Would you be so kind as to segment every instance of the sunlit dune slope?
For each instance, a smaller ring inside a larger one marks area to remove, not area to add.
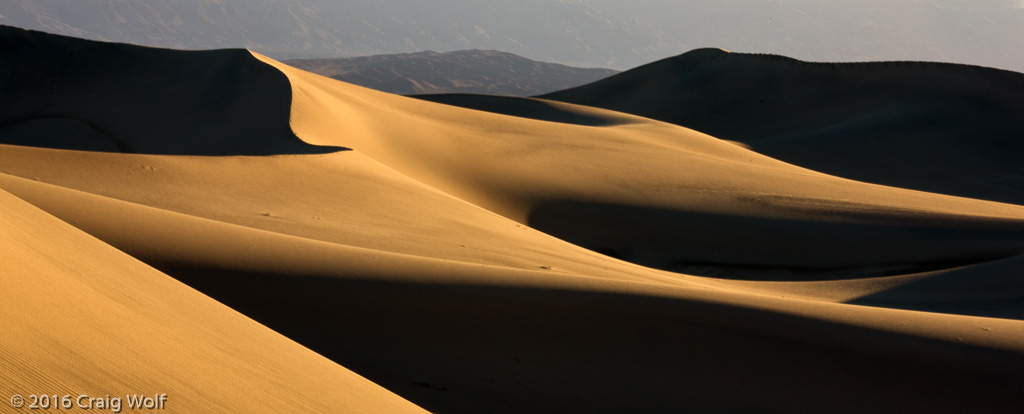
[[[465,110],[371,91],[272,63],[288,74],[294,90],[292,122],[297,135],[311,144],[350,147],[418,181],[584,247],[647,266],[688,271],[708,265],[736,273],[769,266],[792,270],[875,275],[1012,256],[1024,248],[1024,207],[941,196],[844,180],[785,164],[693,130],[618,113],[563,104],[490,97],[478,99],[521,103],[516,116]]]
[[[15,197],[0,190],[0,255],[3,259],[0,275],[4,283],[0,293],[0,345],[0,391],[6,399],[18,393],[31,404],[30,395],[70,395],[79,410],[79,395],[102,399],[121,398],[121,411],[130,412],[125,395],[167,395],[165,408],[170,412],[276,411],[281,412],[423,412],[412,404],[198,292]]]
[[[412,181],[355,152],[305,157],[181,157],[58,151],[25,147],[4,146],[2,161],[10,175],[0,177],[6,188],[108,240],[113,236],[128,237],[131,242],[114,244],[149,262],[160,257],[174,263],[196,259],[196,254],[172,251],[163,237],[153,240],[122,223],[135,215],[127,202],[201,218],[220,224],[230,224],[291,237],[286,240],[338,244],[365,250],[368,258],[374,254],[390,257],[397,254],[455,262],[628,280],[685,283],[676,275],[663,274],[594,253],[532,229]],[[67,187],[122,202],[93,210],[96,214],[83,214],[87,201],[69,202],[71,195],[44,196]],[[170,226],[191,235],[193,226]],[[91,227],[92,222],[103,219],[107,225]],[[218,256],[227,245],[204,256]],[[12,177],[34,171],[28,179]],[[134,249],[139,245],[149,245],[145,252]],[[118,212],[103,218],[101,211]]]
[[[860,183],[800,168],[687,128],[612,111],[550,101],[462,96],[462,104],[489,112],[385,94],[309,74],[255,54],[212,71],[246,89],[250,95],[217,94],[217,107],[202,107],[210,83],[202,78],[178,84],[181,100],[158,100],[164,107],[126,105],[113,84],[117,71],[96,77],[92,96],[72,92],[60,100],[84,122],[120,122],[103,114],[105,106],[157,123],[186,112],[200,140],[173,142],[177,134],[125,128],[118,148],[66,146],[29,114],[11,124],[39,134],[0,134],[0,188],[135,258],[128,257],[80,233],[73,237],[22,228],[13,239],[61,246],[106,249],[82,254],[104,266],[133,261],[118,283],[172,283],[146,263],[426,409],[438,412],[965,412],[1017,412],[1024,404],[1015,392],[1024,374],[1024,321],[979,316],[1019,317],[1022,294],[1015,272],[1024,246],[1024,207]],[[171,318],[179,305],[201,310],[219,306],[204,297],[188,299],[180,284],[158,299],[169,305],[143,307],[125,298],[131,290],[156,295],[151,289],[132,285],[72,313],[130,311]],[[283,393],[308,384],[288,376],[300,371],[319,378],[310,393],[329,387],[338,399],[356,378],[335,364],[327,375],[298,363],[280,375]],[[132,73],[134,96],[146,96],[140,84],[160,84],[182,54],[151,50],[153,59]],[[275,133],[213,133],[226,119],[247,120]],[[106,343],[87,335],[133,331],[81,326],[83,349]],[[243,331],[252,321],[222,322],[211,310],[206,326]],[[37,35],[31,39],[57,54],[70,40]],[[89,44],[98,57],[114,57],[132,46]],[[16,62],[33,48],[0,49],[2,62]],[[145,353],[149,346],[183,347],[153,340],[118,344]],[[207,67],[229,52],[208,52],[189,66]],[[1,293],[45,305],[29,289]],[[259,65],[283,75],[288,83],[267,82]],[[11,384],[30,382],[31,368],[14,373]],[[317,357],[292,343],[291,358]],[[277,342],[244,336],[240,347]],[[40,247],[10,253],[34,261]],[[60,72],[54,75],[89,82],[88,74]],[[684,269],[719,277],[714,279],[663,270]],[[176,324],[159,320],[152,329],[178,329]],[[402,403],[366,392],[369,401]],[[11,352],[12,359],[33,353],[23,347]],[[238,367],[259,372],[268,362]],[[305,411],[346,411],[342,406]],[[212,328],[193,335],[220,335]],[[232,383],[210,376],[222,388]],[[77,350],[70,338],[60,346]]]
[[[655,62],[594,83],[542,96],[548,99],[606,108],[682,125],[724,139],[738,141],[763,154],[815,170],[854,179],[895,186],[1020,204],[1024,202],[1024,170],[1017,156],[1024,148],[1024,74],[974,66],[918,62],[810,63],[779,56],[731,53],[717,49],[698,49],[682,55]]]

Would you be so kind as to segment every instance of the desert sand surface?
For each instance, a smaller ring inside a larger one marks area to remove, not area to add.
[[[4,281],[18,288],[5,290],[3,324],[28,335],[4,339],[4,382],[21,388],[68,386],[112,394],[129,385],[197,403],[181,412],[222,412],[208,396],[232,400],[266,388],[266,400],[250,401],[245,411],[286,412],[424,409],[433,412],[1018,412],[1024,405],[1018,386],[1024,375],[1024,205],[855,181],[770,157],[704,131],[607,109],[541,99],[454,95],[417,99],[378,92],[312,74],[243,50],[186,52],[93,42],[2,27],[0,34],[0,199],[4,204]],[[67,335],[49,336],[36,324],[65,323],[72,318],[90,318]],[[63,351],[75,355],[76,364],[42,362],[45,356]],[[112,344],[135,359],[105,366]],[[93,285],[86,299],[70,283]],[[989,154],[1013,151],[988,141]],[[180,363],[194,358],[207,362],[201,366]]]
[[[423,412],[420,408],[141,262],[5,192],[0,192],[3,264],[3,278],[0,362],[0,382],[6,399],[18,394],[29,400],[29,394],[70,396],[73,406],[61,408],[133,412],[125,395],[167,396],[161,407],[174,412],[270,412],[286,406],[285,411],[402,412]],[[21,412],[5,402],[3,412]]]

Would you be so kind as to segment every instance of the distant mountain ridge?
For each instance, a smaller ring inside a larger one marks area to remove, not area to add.
[[[536,95],[578,86],[611,76],[619,72],[611,69],[589,68],[578,68],[558,64],[534,61],[514,54],[490,50],[466,50],[444,53],[429,51],[414,53],[331,59],[305,59],[284,61],[289,65],[346,82],[391,93],[407,95],[414,94],[465,93],[522,96]]]
[[[362,56],[435,50],[448,51],[478,48],[504,50],[533,58],[581,66],[611,66],[628,67],[665,55],[646,46],[640,51],[631,50],[627,34],[611,18],[578,1],[551,0],[507,3],[442,0],[412,3],[400,0],[296,0],[285,2],[270,0],[176,0],[172,2],[155,2],[139,0],[8,0],[0,10],[0,24],[90,39],[183,49],[246,48],[279,59]]]
[[[775,53],[816,61],[919,60],[968,63],[1024,71],[1024,55],[1017,53],[1024,35],[1024,7],[1016,0],[967,1],[961,0],[867,0],[856,2],[716,0],[710,1],[645,0],[637,2],[617,2],[609,0],[533,0],[518,2],[485,2],[465,0],[406,1],[402,0],[181,0],[170,1],[116,0],[5,0],[0,8],[0,24],[98,40],[183,49],[246,48],[279,59],[362,56],[435,50],[496,49],[533,59],[585,67],[607,67],[624,70],[696,48],[714,46],[736,51]]]

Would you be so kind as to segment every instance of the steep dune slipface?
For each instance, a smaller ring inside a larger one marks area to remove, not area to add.
[[[348,146],[420,182],[587,248],[645,266],[735,278],[800,279],[873,276],[918,271],[1014,256],[1024,248],[1024,207],[922,193],[843,180],[786,164],[692,130],[619,113],[544,101],[487,97],[454,96],[428,98],[441,102],[459,99],[461,105],[500,108],[514,116],[435,105],[380,93],[322,78],[272,62],[290,77],[294,90],[293,126],[298,136],[315,145]]]
[[[279,72],[258,63],[245,50],[222,50],[195,52],[174,51],[121,44],[94,42],[0,26],[0,85],[4,98],[0,103],[0,143],[95,151],[193,155],[264,155],[286,153],[303,154],[333,152],[338,148],[316,148],[304,144],[294,136],[288,126],[290,92],[288,80]]]
[[[117,409],[130,412],[127,395],[167,396],[161,407],[171,412],[263,411],[422,412],[418,407],[152,268],[57,219],[1,190],[0,253],[4,259],[0,272],[5,287],[0,292],[0,328],[4,333],[0,342],[0,391],[6,400],[17,394],[26,399],[25,411],[33,401],[29,395],[70,395],[74,411],[83,406],[111,410],[111,398],[119,399]],[[103,407],[78,397],[100,398]]]
[[[685,126],[721,138],[740,142],[760,153],[817,171],[880,184],[1019,204],[1024,202],[1024,172],[1016,156],[1024,149],[1024,74],[973,66],[921,62],[811,63],[778,56],[731,53],[716,49],[702,49],[649,64],[588,85],[541,96],[547,99],[611,109]]]
[[[232,80],[261,89],[245,68],[263,61],[287,76],[292,99],[267,105],[234,98],[222,101],[228,112],[291,125],[293,135],[252,136],[256,150],[215,157],[195,146],[141,154],[0,145],[0,187],[203,292],[426,409],[439,412],[673,412],[689,411],[1014,412],[1022,405],[1015,391],[1024,371],[1024,321],[949,314],[967,299],[997,298],[988,288],[958,296],[956,287],[972,270],[938,269],[956,280],[928,298],[929,273],[827,281],[945,260],[1020,255],[1022,207],[862,184],[802,169],[682,127],[600,109],[536,100],[479,103],[513,110],[516,117],[482,112],[379,93],[315,76],[257,55],[222,68]],[[651,269],[576,246],[543,231],[583,244],[620,243],[612,252],[635,262],[671,267],[681,260],[708,259],[695,264],[722,272],[724,262],[748,265],[732,272],[760,275],[803,269],[795,279],[817,282],[758,282],[712,279]],[[1019,286],[985,269],[1014,270],[1013,258],[966,268],[987,274],[990,287]],[[352,148],[324,154],[305,154],[279,146],[284,141],[306,148]],[[312,390],[347,385],[350,379],[323,375]],[[924,299],[948,314],[907,311]],[[224,148],[236,148],[238,136],[223,134]],[[167,302],[190,304],[171,289]],[[167,137],[142,134],[127,138],[142,141]],[[162,316],[175,311],[156,306],[146,309]],[[842,304],[862,298],[875,307]],[[82,335],[95,335],[99,328],[81,327]],[[157,346],[127,341],[125,348]],[[36,303],[31,291],[15,294]],[[21,370],[13,379],[31,376],[32,370]],[[200,103],[181,101],[182,111]],[[125,107],[117,100],[95,104]],[[259,346],[262,338],[238,346]],[[134,114],[163,117],[140,109]],[[32,354],[20,347],[12,355]]]

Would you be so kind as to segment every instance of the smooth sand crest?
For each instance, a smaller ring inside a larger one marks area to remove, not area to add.
[[[355,377],[346,367],[425,409],[438,412],[795,412],[1017,412],[1023,404],[1015,391],[1024,374],[1024,321],[954,314],[968,301],[1020,300],[1012,278],[1022,249],[1024,207],[866,184],[802,169],[686,128],[611,111],[546,101],[462,97],[471,104],[509,109],[510,116],[379,93],[306,73],[258,55],[237,62],[240,67],[266,63],[287,76],[291,99],[264,106],[230,98],[221,103],[253,119],[276,118],[285,102],[294,143],[303,148],[344,147],[353,151],[301,155],[254,136],[254,151],[216,157],[184,144],[178,152],[139,154],[0,145],[0,188],[176,278],[333,361],[334,378],[296,364],[289,373],[319,378],[311,393],[328,387],[336,398]],[[44,229],[27,239],[39,246],[101,246],[122,259],[87,252],[82,260],[113,266],[131,258],[82,234],[67,238]],[[142,307],[123,289],[89,311],[101,316],[118,309],[176,315],[167,305]],[[160,302],[205,309],[225,309],[206,298],[185,300],[179,283]],[[133,261],[141,276],[118,282],[174,284],[161,273]],[[210,311],[209,324],[231,332],[258,325],[236,314],[225,323]],[[714,279],[652,269],[635,263],[698,270],[724,278]],[[394,395],[367,394],[349,404],[401,404]],[[125,349],[179,348],[178,342],[123,342]],[[86,351],[99,333],[131,331],[80,326]],[[266,404],[276,410],[305,395],[297,392]],[[320,357],[289,341],[292,359]],[[776,276],[789,282],[756,282],[725,279]],[[11,377],[14,384],[32,376],[24,369]],[[34,233],[24,223],[12,241]],[[238,369],[261,370],[267,365],[241,363]],[[14,254],[29,261],[38,256],[23,249]],[[39,211],[54,226],[76,231]],[[34,304],[38,295],[12,291]],[[261,337],[236,346],[259,347]],[[171,365],[176,360],[155,358],[153,364]],[[221,389],[231,382],[210,377]],[[239,77],[238,66],[221,69]],[[142,133],[132,140],[159,139]],[[11,358],[31,352],[18,347]],[[316,406],[306,411],[338,411]]]
[[[825,63],[804,62],[780,56],[732,53],[717,49],[698,49],[589,84],[541,96],[547,99],[611,109],[685,126],[724,139],[739,141],[757,152],[808,168],[853,179],[906,188],[1020,204],[1024,202],[1024,173],[1016,156],[1024,147],[1021,135],[1024,130],[1024,74],[975,66],[919,62]]]
[[[77,410],[80,394],[95,398],[121,398],[121,409],[130,412],[125,394],[167,395],[166,409],[173,412],[277,411],[282,412],[336,411],[353,412],[422,412],[416,406],[94,238],[0,190],[0,205],[5,213],[0,218],[0,248],[5,262],[0,271],[5,286],[0,293],[0,328],[4,333],[0,350],[0,387],[6,399],[17,393],[28,400],[31,395],[71,395]]]
[[[844,180],[786,164],[689,129],[605,111],[513,98],[496,98],[521,104],[515,117],[428,103],[373,91],[303,72],[261,57],[285,72],[293,82],[293,129],[300,138],[314,145],[348,146],[420,182],[579,245],[645,266],[694,273],[707,266],[717,270],[705,274],[743,278],[776,277],[757,273],[766,266],[794,271],[794,278],[815,278],[814,273],[837,273],[846,277],[893,274],[1013,256],[1024,250],[1024,207],[936,195]],[[577,122],[582,113],[591,119],[609,119],[600,128]],[[527,114],[545,112],[546,118]]]

